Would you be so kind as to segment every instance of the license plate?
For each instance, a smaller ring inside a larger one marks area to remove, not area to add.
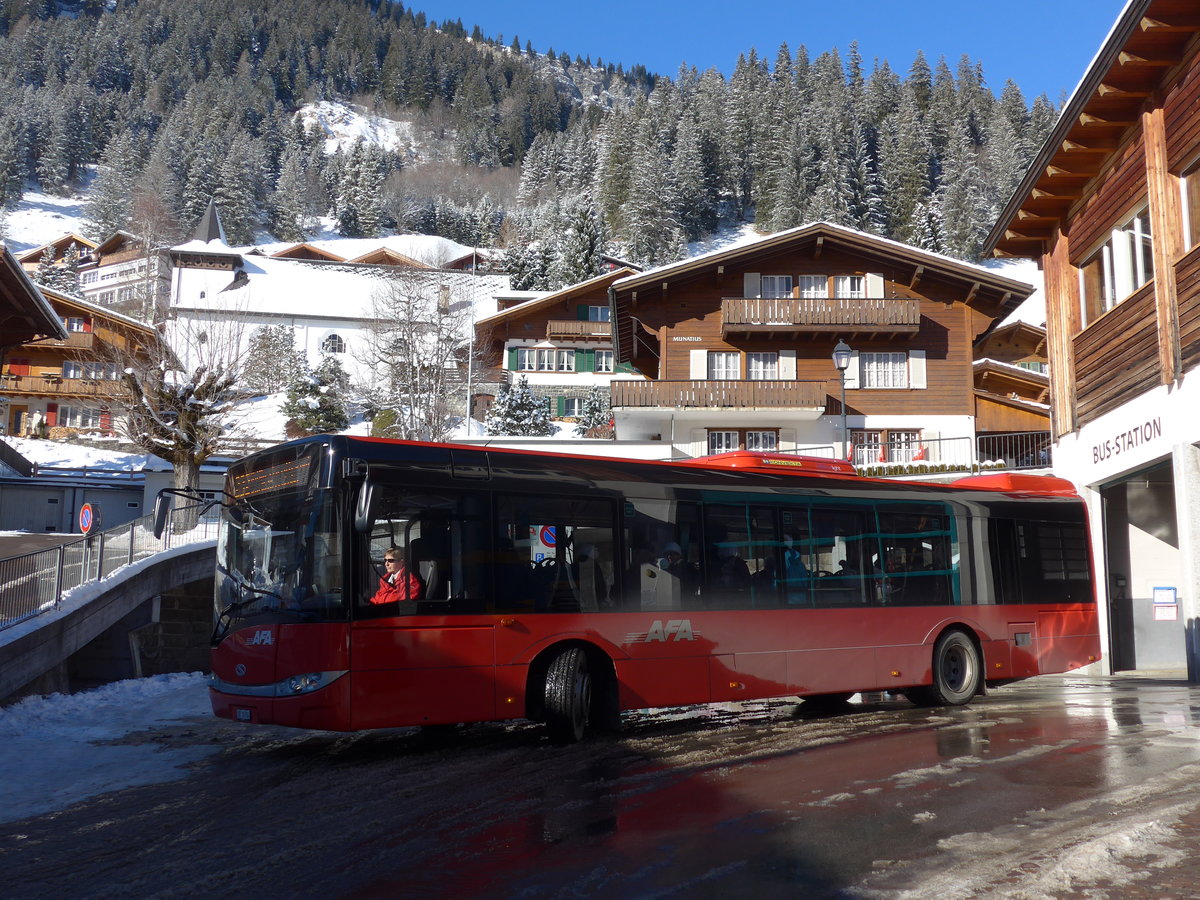
[[[252,719],[252,711],[247,708],[237,708],[235,711],[235,717],[237,721],[244,722],[250,722]]]

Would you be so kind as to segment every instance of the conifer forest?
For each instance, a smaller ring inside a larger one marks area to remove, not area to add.
[[[729,74],[684,67],[670,74],[615,66],[578,48],[534,48],[515,35],[484,35],[458,21],[433,22],[417,10],[386,0],[0,0],[0,203],[10,206],[29,188],[66,195],[86,191],[90,236],[102,238],[121,228],[165,243],[185,239],[213,197],[232,245],[265,239],[304,240],[325,216],[346,236],[372,236],[393,231],[435,233],[470,245],[503,247],[514,288],[551,288],[597,275],[601,252],[649,266],[682,258],[687,243],[742,221],[768,233],[819,219],[966,259],[976,259],[982,240],[1058,114],[1045,95],[1028,101],[1011,81],[995,92],[977,60],[863,60],[856,45],[814,53],[804,46],[802,30],[770,52],[747,48]],[[409,125],[407,145],[386,147],[366,141],[328,153],[325,141],[297,112],[320,101],[337,101]]]

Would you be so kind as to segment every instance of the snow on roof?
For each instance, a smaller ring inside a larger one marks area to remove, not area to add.
[[[381,248],[386,249],[435,268],[470,254],[473,248],[440,236],[417,234],[405,234],[371,238],[361,238],[315,239],[304,242],[284,242],[266,243],[236,249],[244,254],[256,249],[269,256],[302,243],[333,254],[345,260],[358,258]]]
[[[926,250],[888,238],[823,221],[817,221],[766,235],[760,235],[755,239],[725,244],[703,253],[650,269],[617,282],[618,287],[633,282],[649,281],[680,268],[691,269],[738,251],[753,249],[756,244],[780,243],[806,232],[822,230],[893,247],[899,252],[914,254],[941,261],[949,268],[974,270],[993,279],[1000,278],[1016,281],[1011,276],[998,272],[996,268],[968,262],[949,256]]]

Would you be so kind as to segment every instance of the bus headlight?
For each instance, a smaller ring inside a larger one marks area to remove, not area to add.
[[[308,693],[322,688],[333,679],[329,677],[338,673],[314,672],[303,674],[295,675],[277,684],[278,691],[277,696],[285,696]]]

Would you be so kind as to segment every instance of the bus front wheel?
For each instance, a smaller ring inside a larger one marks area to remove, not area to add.
[[[592,682],[584,650],[579,647],[571,647],[561,652],[551,663],[547,670],[544,697],[545,719],[552,740],[556,743],[573,743],[581,740],[587,729],[591,704]]]
[[[978,651],[968,635],[958,630],[952,630],[941,636],[935,646],[933,656],[933,685],[907,691],[907,697],[917,705],[942,706],[954,706],[967,704],[979,690],[982,670]]]

